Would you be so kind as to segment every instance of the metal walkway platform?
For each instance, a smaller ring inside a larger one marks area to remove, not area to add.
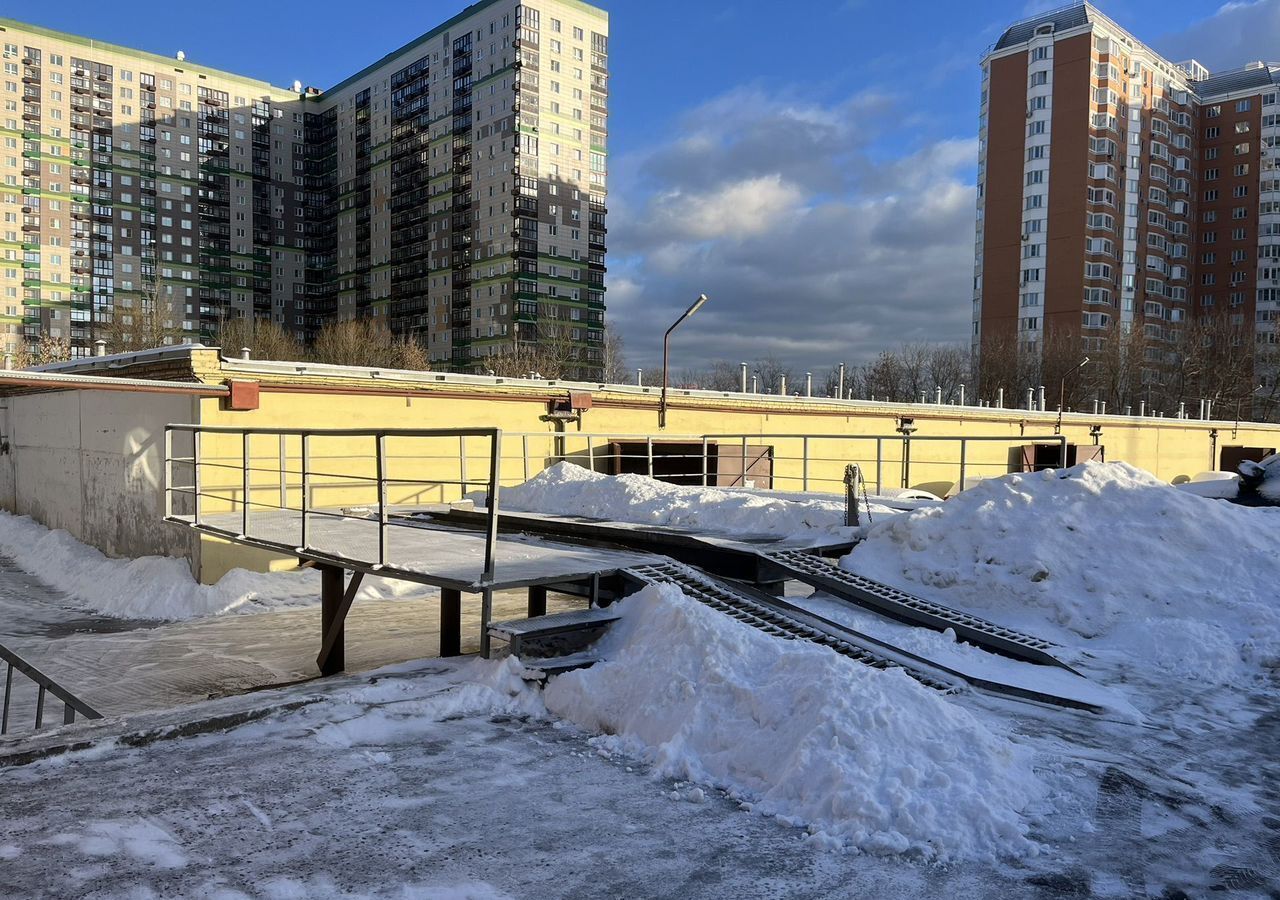
[[[673,527],[621,522],[609,520],[503,510],[498,528],[502,534],[529,534],[561,539],[582,545],[660,555],[694,566],[717,575],[758,584],[777,580],[761,551],[775,552],[787,550],[831,557],[843,556],[852,550],[856,541],[819,534],[809,538],[789,539],[767,534],[725,536]],[[450,525],[478,529],[487,523],[487,512],[482,509],[472,510],[451,509],[425,511],[419,518]]]
[[[761,554],[775,568],[777,576],[793,579],[874,612],[907,624],[943,631],[951,628],[958,639],[990,651],[1023,661],[1075,670],[1050,653],[1057,646],[1049,642],[996,624],[964,612],[913,595],[865,577],[844,570],[812,553],[783,550]]]

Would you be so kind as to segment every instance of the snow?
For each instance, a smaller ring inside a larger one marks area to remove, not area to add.
[[[319,604],[321,575],[315,571],[256,573],[241,569],[231,570],[213,586],[199,584],[192,576],[186,560],[153,556],[130,559],[112,559],[61,530],[50,530],[31,519],[0,511],[0,553],[66,596],[75,605],[125,619],[180,620],[233,613],[257,612]],[[430,590],[419,584],[380,578],[365,578],[358,596],[363,599],[396,599],[422,596]]]
[[[788,601],[820,616],[882,641],[967,677],[1011,685],[1093,705],[1115,720],[1134,722],[1142,720],[1141,714],[1123,694],[1063,668],[1019,661],[958,640],[954,631],[949,628],[941,632],[908,625],[883,617],[838,598],[820,592],[808,597],[787,597]]]
[[[1260,667],[1280,662],[1280,605],[1276,598],[1280,561],[1274,550],[1280,510],[1247,508],[1194,496],[1125,463],[1089,463],[1069,469],[991,479],[939,506],[878,521],[842,564],[846,569],[1033,633],[1182,678],[1227,681],[1256,675]]]
[[[641,758],[659,775],[724,790],[755,810],[806,829],[820,842],[878,854],[908,854],[940,860],[1034,855],[1038,848],[1028,837],[1022,813],[1045,793],[1028,753],[960,707],[896,669],[879,670],[854,664],[813,643],[777,639],[691,601],[672,586],[657,586],[623,600],[622,618],[598,645],[606,661],[553,679],[545,689],[546,709],[602,736],[595,741],[603,751]],[[698,803],[700,786],[681,796]]]
[[[676,485],[633,474],[608,476],[569,462],[558,463],[521,485],[502,489],[501,509],[583,517],[651,525],[690,528],[723,535],[747,535],[810,536],[821,533],[852,534],[844,525],[845,505],[842,499],[813,497],[801,494],[786,496],[774,492]],[[872,503],[872,515],[888,515],[894,510]]]

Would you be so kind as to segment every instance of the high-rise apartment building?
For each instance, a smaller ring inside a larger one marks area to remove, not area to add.
[[[1009,28],[983,58],[973,328],[974,343],[983,353],[1000,341],[1015,342],[1023,354],[1039,354],[1057,337],[1069,342],[1072,354],[1098,351],[1115,334],[1139,334],[1147,380],[1159,380],[1161,366],[1176,365],[1178,345],[1190,324],[1219,323],[1231,340],[1272,343],[1280,295],[1280,178],[1275,159],[1280,107],[1277,102],[1280,69],[1260,63],[1213,75],[1195,61],[1175,63],[1165,59],[1088,3],[1025,19]]]
[[[267,317],[309,339],[330,320],[369,316],[419,340],[441,367],[483,371],[486,357],[551,340],[567,348],[577,375],[590,378],[601,366],[603,340],[608,90],[608,20],[605,12],[576,0],[484,0],[330,89],[286,89],[197,65],[0,19],[3,71],[0,94],[0,343],[7,352],[44,334],[69,338],[76,354],[86,354],[114,319],[116,334],[147,313],[191,340],[213,339],[227,317]]]

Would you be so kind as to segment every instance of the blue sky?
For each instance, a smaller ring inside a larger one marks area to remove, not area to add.
[[[610,319],[621,329],[632,363],[649,366],[659,355],[661,333],[693,296],[705,290],[713,300],[680,334],[700,360],[778,358],[815,371],[842,360],[855,364],[903,341],[962,341],[968,339],[979,57],[1007,23],[1061,3],[1020,0],[801,0],[733,3],[680,0],[602,0],[611,14]],[[286,85],[295,80],[326,88],[460,10],[457,0],[278,3],[164,4],[72,1],[45,7],[25,5],[8,13],[43,25],[166,54],[182,49],[190,60]],[[1188,0],[1103,0],[1099,8],[1158,49],[1180,59],[1190,50],[1211,68],[1227,68],[1260,57],[1280,58],[1280,0],[1225,4]]]

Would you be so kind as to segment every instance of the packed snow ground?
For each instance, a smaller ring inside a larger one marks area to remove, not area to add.
[[[990,479],[938,506],[876,522],[842,565],[851,571],[1095,654],[1106,654],[1129,665],[1186,679],[1230,681],[1256,677],[1261,669],[1280,664],[1280,555],[1275,552],[1280,509],[1242,507],[1188,493],[1124,463],[1088,463],[1071,469]]]
[[[844,500],[797,494],[788,497],[774,492],[676,485],[637,475],[608,476],[566,461],[550,467],[521,485],[504,489],[501,495],[501,509],[592,518],[639,524],[691,528],[722,535],[775,535],[781,537],[850,533],[844,526],[845,508]],[[870,506],[873,516],[886,516],[896,511],[873,500]]]
[[[213,586],[198,584],[185,560],[156,556],[127,559],[110,558],[61,530],[51,530],[29,518],[0,511],[0,553],[66,596],[69,601],[88,610],[122,618],[154,620],[180,620],[232,613],[258,612],[319,604],[320,576],[316,570],[256,574],[240,568],[229,572]],[[415,599],[431,594],[432,590],[415,583],[379,578],[365,578],[359,594],[360,599]]]
[[[523,682],[518,661],[476,663],[439,682],[390,678],[335,694],[323,705],[182,745],[183,771],[223,775],[228,755],[252,745],[234,785],[261,791],[178,809],[163,790],[175,765],[170,754],[106,750],[106,764],[137,775],[148,789],[122,816],[58,794],[68,772],[43,763],[18,779],[40,789],[39,806],[0,811],[0,857],[31,884],[54,868],[68,884],[107,853],[126,858],[107,871],[148,874],[160,896],[177,887],[244,897],[225,859],[244,860],[243,837],[229,838],[225,814],[239,802],[267,832],[283,827],[305,854],[287,888],[309,896],[389,896],[388,890],[353,891],[336,868],[311,870],[325,826],[306,801],[340,779],[359,834],[387,835],[399,854],[443,860],[428,836],[472,821],[454,799],[473,806],[477,830],[550,828],[549,806],[573,824],[574,839],[550,848],[555,866],[573,865],[584,827],[597,836],[612,810],[634,801],[631,766],[659,781],[654,791],[681,806],[747,810],[757,843],[748,856],[786,859],[759,824],[777,821],[803,836],[804,853],[832,848],[952,863],[926,877],[941,896],[959,896],[947,873],[982,865],[998,896],[1176,896],[1224,887],[1263,897],[1280,884],[1280,772],[1273,755],[1280,728],[1273,676],[1280,655],[1279,562],[1270,550],[1280,511],[1239,508],[1181,491],[1123,464],[1087,464],[1072,470],[988,480],[942,505],[877,522],[843,564],[855,571],[1084,650],[1089,673],[1125,690],[1144,715],[1142,724],[936,694],[898,672],[866,669],[813,645],[771,638],[665,589],[651,589],[623,601],[623,618],[604,640],[605,663],[555,679],[541,692]],[[631,834],[596,849],[599,866],[617,875],[620,856],[637,895],[664,894]],[[798,520],[796,510],[754,513],[732,495],[713,520],[754,533],[825,527]],[[642,499],[630,518],[667,524],[694,513],[659,488],[637,483],[624,488]],[[682,854],[717,846],[722,822],[709,815],[686,830],[658,826],[657,847],[679,834]],[[560,894],[561,881],[521,882],[528,874],[506,870],[498,888],[529,896]],[[509,741],[511,730],[536,738],[513,757],[498,762],[471,732]],[[344,857],[369,879],[400,878],[404,896],[432,896],[417,872],[378,871]],[[591,749],[613,767],[608,790],[595,790],[599,761],[562,761],[565,743]],[[600,498],[619,483],[572,475],[582,496]],[[493,873],[491,853],[470,849],[486,867],[449,873],[465,883]],[[625,519],[595,506],[544,511]],[[881,895],[921,896],[920,886],[881,885]],[[671,896],[709,893],[681,880]],[[861,875],[850,874],[824,890],[849,889]],[[260,859],[258,871],[278,871],[279,860]],[[895,858],[893,872],[910,873],[911,863]],[[525,502],[559,503],[552,491]],[[441,771],[455,773],[447,790],[437,780]]]

